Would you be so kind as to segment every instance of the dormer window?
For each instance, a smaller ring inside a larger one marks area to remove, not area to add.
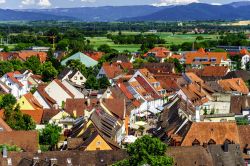
[[[216,144],[216,142],[212,139],[210,139],[208,143],[208,145]]]
[[[199,146],[200,144],[200,142],[196,139],[192,142],[192,146]]]

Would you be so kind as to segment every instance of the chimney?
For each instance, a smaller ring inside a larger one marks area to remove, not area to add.
[[[237,81],[237,83],[240,87],[240,83],[241,83],[239,78]]]
[[[198,106],[196,107],[195,108],[195,120],[196,122],[200,122],[200,107]]]
[[[33,157],[33,165],[37,165],[35,164],[39,163],[39,157]]]
[[[57,159],[55,158],[51,158],[50,161],[50,166],[58,165],[57,164]]]
[[[71,158],[67,158],[67,166],[72,166],[72,159]]]
[[[91,105],[91,101],[89,97],[87,100],[87,106],[90,106]]]
[[[12,166],[12,159],[11,158],[7,158],[7,164],[8,166]]]
[[[223,145],[223,151],[225,152],[229,152],[229,144],[226,140]]]

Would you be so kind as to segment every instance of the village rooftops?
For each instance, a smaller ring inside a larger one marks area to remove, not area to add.
[[[188,64],[199,64],[208,65],[213,64],[217,65],[221,64],[222,61],[226,61],[227,59],[227,53],[225,52],[204,52],[206,51],[202,48],[195,52],[187,52],[185,55],[185,63]]]
[[[219,80],[218,83],[221,88],[225,91],[230,92],[236,92],[244,94],[248,94],[249,92],[249,90],[244,81],[240,78],[233,78],[231,79]]]

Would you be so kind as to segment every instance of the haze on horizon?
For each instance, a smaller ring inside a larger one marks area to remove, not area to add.
[[[11,9],[18,9],[39,8],[60,8],[81,7],[86,7],[107,6],[117,6],[138,5],[151,5],[160,6],[177,5],[186,4],[194,2],[208,3],[211,4],[223,4],[233,2],[242,1],[240,0],[0,0],[0,8]]]

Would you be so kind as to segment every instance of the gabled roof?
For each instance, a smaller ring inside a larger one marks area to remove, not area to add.
[[[188,71],[194,72],[197,76],[202,77],[224,77],[227,73],[229,69],[227,66],[206,66],[202,69],[192,69]]]
[[[230,92],[235,91],[239,92],[243,94],[248,94],[249,92],[249,90],[245,83],[242,79],[243,78],[235,78],[231,79],[219,80],[218,83],[220,86],[224,91],[228,91]]]
[[[60,110],[56,109],[44,109],[43,112],[42,119],[42,123],[46,123],[50,121],[48,120],[52,120],[50,119],[52,118],[60,112]]]
[[[86,110],[90,111],[97,106],[99,102],[98,99],[67,99],[65,103],[65,111],[71,115],[74,115],[74,111],[76,111],[76,115],[77,117],[84,116],[84,111]]]
[[[239,133],[240,145],[243,150],[245,148],[250,149],[250,125],[239,125],[238,128]]]
[[[221,63],[222,60],[227,60],[227,53],[225,52],[205,52],[205,50],[204,49],[200,49],[196,52],[187,52],[185,56],[186,61],[184,62],[187,64],[197,64],[195,63],[202,64],[217,64],[217,65]],[[204,58],[208,60],[206,61],[196,61],[194,60],[199,58],[204,59]],[[210,60],[214,59],[214,61],[212,61]]]
[[[12,131],[8,132],[0,132],[0,144],[16,145],[22,149],[27,152],[37,152],[39,143],[38,140],[38,131]]]
[[[237,71],[232,71],[227,73],[226,76],[223,77],[223,79],[237,78],[241,78],[245,81],[246,81],[250,80],[250,71],[242,70],[235,70]]]
[[[114,65],[106,64],[105,62],[102,67],[105,72],[108,79],[112,79],[123,73],[123,72],[118,66]]]
[[[37,100],[33,95],[32,93],[28,93],[23,96],[30,104],[30,106],[31,104],[33,108],[36,109],[42,109],[43,107]]]
[[[231,96],[230,111],[231,112],[236,114],[237,115],[242,115],[242,111],[245,110],[249,110],[250,108],[250,96]]]
[[[8,124],[0,117],[0,132],[7,132],[12,131],[12,130]]]
[[[34,121],[35,122],[37,123],[35,124],[41,124],[42,120],[43,113],[43,109],[38,109],[34,110],[22,110],[20,111],[24,114],[30,115],[31,117]]]
[[[168,63],[164,62],[166,63],[144,63],[142,66],[142,67],[147,69],[149,72],[154,74],[161,73],[173,73],[175,67],[173,63]]]
[[[35,56],[39,58],[40,62],[42,62],[42,63],[46,61],[47,57],[47,53],[45,52],[28,51],[27,51],[22,51],[18,52],[15,52],[16,59],[17,58],[21,60],[25,61],[29,58],[33,56]]]
[[[74,94],[67,88],[66,88],[60,80],[56,79],[52,81],[55,81],[67,94],[73,98],[74,98]]]
[[[237,124],[233,122],[193,122],[190,129],[189,130],[183,139],[181,146],[192,146],[192,144],[195,139],[199,141],[201,144],[206,143],[207,143],[211,140],[214,140],[216,144],[224,144],[225,140],[229,140],[235,142],[233,143],[239,144],[240,142],[238,132]]]
[[[66,76],[71,72],[71,69],[66,67],[66,68],[63,69],[58,76],[58,80],[59,78],[60,80],[64,78]]]
[[[80,52],[77,53],[73,55],[68,58],[67,58],[61,62],[62,65],[66,65],[66,63],[70,60],[81,60],[79,61],[87,67],[92,67],[98,64],[99,63],[95,60],[84,54]]]
[[[169,56],[170,52],[167,48],[163,47],[154,47],[154,48],[149,50],[146,54],[143,55],[145,56],[149,56],[150,54],[154,54],[155,57],[160,58],[165,58]]]
[[[47,85],[42,84],[44,85],[40,85],[37,87],[37,91],[49,106],[52,108],[55,103],[56,105],[56,101],[48,95],[46,91],[45,90],[45,89]]]
[[[117,117],[118,117],[123,120],[125,117],[125,112],[124,112],[126,108],[124,99],[103,99],[102,103],[108,110],[109,111]]]
[[[20,75],[22,74],[18,71],[13,71],[15,72],[10,72],[6,74],[8,77],[10,79],[15,83],[19,85],[20,87],[25,86],[14,76],[19,75]]]
[[[84,52],[84,54],[85,54],[91,58],[97,61],[99,61],[101,58],[105,53],[101,52],[92,51],[88,52]]]

